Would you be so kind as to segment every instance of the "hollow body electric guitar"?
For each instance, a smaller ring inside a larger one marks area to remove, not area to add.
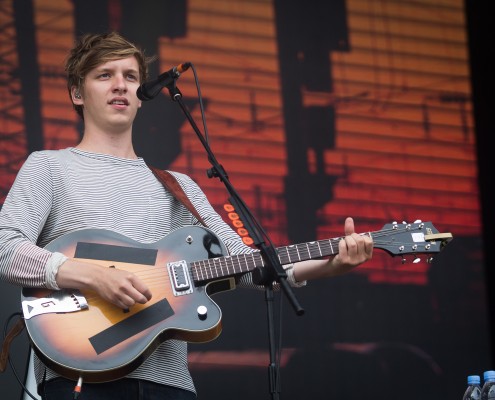
[[[233,277],[264,266],[263,258],[259,252],[230,256],[221,240],[207,228],[191,226],[174,231],[159,241],[151,244],[143,244],[108,230],[84,229],[61,236],[46,246],[47,250],[60,252],[70,257],[132,272],[147,284],[154,297],[144,305],[138,304],[127,310],[123,310],[103,300],[92,291],[64,290],[57,291],[44,289],[22,288],[21,300],[26,327],[33,349],[43,362],[58,373],[70,379],[82,378],[86,382],[103,382],[121,378],[136,369],[164,340],[177,339],[193,342],[205,342],[215,339],[221,332],[221,310],[210,298],[211,294],[235,288]],[[375,248],[380,248],[392,255],[435,254],[452,238],[452,234],[441,234],[428,222],[416,222],[411,224],[387,224],[379,231],[365,233],[373,238]],[[338,244],[341,238],[335,238],[276,248],[281,263],[286,264],[338,254]]]

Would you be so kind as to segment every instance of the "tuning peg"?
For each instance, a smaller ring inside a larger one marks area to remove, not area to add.
[[[430,264],[433,262],[434,257],[432,255],[430,258],[429,256],[426,260],[427,263]]]
[[[416,220],[415,219],[414,223],[422,223],[422,220],[418,220],[420,219]]]
[[[406,259],[404,256],[401,261],[402,264],[405,264],[406,263]]]
[[[418,263],[422,260],[418,257],[416,257],[413,261],[414,264]]]

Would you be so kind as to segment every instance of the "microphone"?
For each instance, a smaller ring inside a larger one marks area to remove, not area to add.
[[[179,77],[181,73],[187,70],[191,66],[191,62],[185,62],[163,73],[156,78],[147,82],[142,83],[136,93],[138,98],[143,101],[147,101],[152,99],[158,95],[162,89],[162,88],[167,87],[175,81]]]

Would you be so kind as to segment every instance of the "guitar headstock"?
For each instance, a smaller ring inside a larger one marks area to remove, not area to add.
[[[418,220],[413,223],[400,223],[394,222],[383,226],[382,230],[373,233],[374,247],[382,249],[394,256],[398,256],[427,254],[435,254],[440,252],[453,238],[452,233],[439,233],[431,222],[423,222]],[[427,261],[431,261],[432,257],[430,256]],[[419,262],[418,258],[413,262]]]

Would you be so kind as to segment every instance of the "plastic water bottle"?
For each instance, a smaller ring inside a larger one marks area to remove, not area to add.
[[[467,385],[468,385],[463,397],[462,400],[479,400],[481,399],[481,395],[480,376],[478,375],[471,375],[467,377]]]
[[[495,400],[495,371],[491,370],[484,372],[484,383],[482,387],[481,394],[481,400]]]

